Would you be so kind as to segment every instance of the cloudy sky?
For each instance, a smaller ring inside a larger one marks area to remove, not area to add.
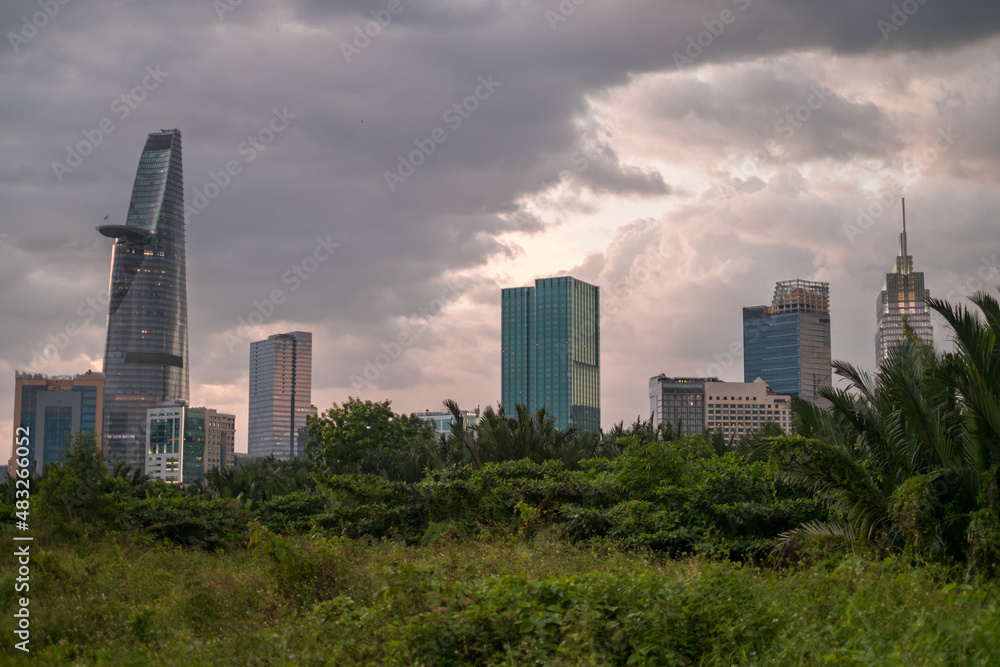
[[[876,295],[896,253],[901,196],[906,198],[910,249],[934,296],[960,298],[977,287],[1000,284],[1000,107],[1000,4],[990,0],[714,0],[561,0],[132,0],[6,0],[0,7],[0,314],[0,431],[12,432],[14,370],[67,374],[102,368],[111,244],[93,229],[105,218],[123,224],[144,136],[163,127],[182,130],[187,205],[187,256],[192,402],[237,414],[237,450],[245,450],[249,341],[294,329],[314,332],[314,402],[321,410],[350,396],[391,400],[398,411],[437,409],[446,397],[470,409],[499,399],[499,289],[566,273],[600,285],[607,313],[602,322],[603,426],[648,413],[647,382],[651,375],[708,373],[742,381],[741,306],[769,303],[775,281],[800,278],[831,282],[833,356],[872,368]]]

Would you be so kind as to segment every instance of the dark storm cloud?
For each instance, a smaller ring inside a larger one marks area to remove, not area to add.
[[[772,65],[755,64],[736,71],[723,72],[710,81],[696,80],[689,76],[659,80],[645,102],[650,115],[665,122],[659,129],[665,133],[683,131],[688,146],[740,145],[750,139],[752,143],[745,148],[760,153],[759,162],[799,161],[813,159],[882,156],[898,150],[904,146],[897,129],[883,111],[870,102],[854,102],[827,88],[821,79],[812,79],[796,71],[785,71]]]
[[[682,53],[727,10],[733,19],[698,52],[689,68],[712,63],[761,62],[724,86],[691,82],[687,68],[649,103],[666,127],[690,117],[704,133],[686,137],[695,148],[723,143],[744,151],[777,132],[776,122],[806,103],[815,79],[785,72],[766,72],[768,59],[801,49],[846,53],[941,52],[997,34],[1000,8],[996,3],[927,0],[895,27],[892,1],[808,2],[752,0],[672,3],[587,1],[565,16],[558,2],[400,2],[396,14],[389,0],[334,2],[225,1],[226,11],[210,0],[117,4],[70,0],[42,20],[40,3],[21,0],[0,4],[0,146],[5,157],[0,169],[0,311],[0,361],[24,369],[42,344],[75,325],[50,373],[87,369],[65,367],[102,356],[104,317],[86,301],[107,290],[110,244],[93,230],[105,216],[123,222],[142,141],[150,130],[182,129],[187,204],[216,184],[220,192],[189,220],[187,252],[193,381],[227,384],[246,373],[247,344],[231,349],[223,340],[278,289],[287,297],[267,317],[260,335],[290,323],[324,332],[339,344],[317,369],[318,382],[339,387],[360,361],[397,333],[401,319],[434,299],[453,275],[518,251],[499,236],[513,228],[534,232],[542,222],[511,223],[520,201],[544,194],[567,170],[568,208],[586,206],[586,193],[679,197],[681,190],[656,168],[623,160],[590,118],[593,99],[648,72],[678,73],[674,53]],[[787,161],[875,154],[888,160],[906,142],[882,109],[835,94],[791,137],[782,137]],[[954,112],[982,140],[972,157],[995,166],[988,148],[996,139],[988,111]],[[306,278],[290,281],[322,239],[341,245]],[[789,170],[767,184],[773,192],[812,192]],[[432,329],[414,347],[420,352],[448,343],[447,333]],[[413,357],[397,367],[418,380],[426,375]],[[937,164],[965,170],[957,151]],[[71,153],[89,142],[89,153],[70,168]],[[280,132],[270,129],[276,114],[289,118]],[[590,155],[586,170],[572,162],[578,152]],[[385,28],[370,26],[388,11],[393,19]],[[481,284],[468,292],[473,302],[487,293]],[[386,171],[404,179],[391,190]],[[167,73],[153,85],[149,68]],[[881,19],[900,30],[879,29]]]

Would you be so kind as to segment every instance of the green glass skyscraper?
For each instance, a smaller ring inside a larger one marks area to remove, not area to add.
[[[599,288],[570,277],[536,279],[534,287],[502,289],[502,399],[502,405],[509,414],[514,413],[516,405],[524,405],[533,412],[544,408],[553,419],[557,428],[564,430],[572,426],[582,431],[598,432],[600,428],[600,377]]]

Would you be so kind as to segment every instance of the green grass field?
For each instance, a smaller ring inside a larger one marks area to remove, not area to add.
[[[246,546],[211,553],[118,534],[95,541],[34,545],[31,579],[31,656],[19,654],[10,638],[3,654],[5,664],[192,665],[513,665],[546,664],[583,665],[763,665],[767,664],[992,665],[1000,664],[1000,587],[994,582],[963,583],[944,568],[852,557],[828,559],[807,568],[768,570],[698,559],[678,560],[584,544],[570,544],[545,531],[533,536],[454,538],[445,529],[419,546],[310,536],[284,538],[256,529]],[[16,606],[13,573],[0,584],[5,610]],[[7,548],[2,573],[17,569]]]

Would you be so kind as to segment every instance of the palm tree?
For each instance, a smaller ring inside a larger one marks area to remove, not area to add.
[[[953,332],[957,350],[954,355],[947,355],[942,374],[944,378],[961,396],[967,416],[966,430],[967,438],[962,442],[964,458],[980,472],[992,471],[1000,462],[1000,343],[1000,304],[994,297],[980,291],[969,298],[984,314],[983,321],[964,307],[956,307],[945,301],[933,299],[928,304],[945,319]]]
[[[478,424],[469,424],[456,401],[447,398],[443,403],[452,416],[449,434],[440,437],[429,449],[429,458],[435,470],[469,463],[475,455],[476,428]]]
[[[940,356],[910,333],[874,376],[845,363],[834,363],[837,374],[848,380],[848,389],[825,389],[820,392],[833,404],[829,414],[799,400],[793,404],[798,440],[772,440],[771,455],[777,461],[782,479],[812,491],[837,517],[829,523],[808,523],[785,535],[785,547],[804,536],[834,535],[882,547],[903,546],[916,556],[966,555],[972,566],[994,569],[1000,561],[1000,315],[1000,302],[982,291],[970,297],[983,316],[940,300],[930,300],[928,305],[945,319],[953,334],[957,351]]]
[[[515,406],[515,416],[508,415],[500,405],[497,410],[490,406],[485,409],[477,424],[471,430],[467,427],[456,404],[449,400],[444,403],[454,415],[451,432],[442,445],[443,455],[455,461],[468,461],[478,466],[493,462],[528,459],[538,462],[555,459],[560,460],[571,466],[588,454],[588,447],[593,444],[589,438],[586,442],[587,446],[579,441],[580,432],[574,427],[562,430],[556,428],[554,420],[544,408],[532,413],[523,405]]]
[[[960,393],[965,413],[964,433],[961,442],[961,454],[967,469],[962,481],[978,501],[976,509],[970,515],[966,538],[970,568],[995,571],[1000,563],[1000,304],[993,296],[979,291],[969,298],[982,311],[982,320],[963,306],[956,307],[942,300],[930,300],[929,305],[945,319],[953,332],[956,354],[947,355],[942,373],[946,381]]]
[[[779,475],[784,481],[808,490],[828,507],[835,519],[827,523],[812,522],[783,535],[786,550],[804,536],[834,536],[864,542],[881,549],[902,544],[917,553],[940,557],[950,542],[955,547],[954,535],[975,496],[971,482],[972,473],[961,455],[964,437],[961,403],[954,388],[942,379],[943,360],[912,336],[895,347],[878,374],[870,375],[847,363],[835,362],[835,372],[849,381],[846,389],[824,388],[820,392],[833,405],[829,414],[804,401],[793,401],[796,429],[801,437],[796,440],[779,439],[772,442],[772,456],[779,462]]]

